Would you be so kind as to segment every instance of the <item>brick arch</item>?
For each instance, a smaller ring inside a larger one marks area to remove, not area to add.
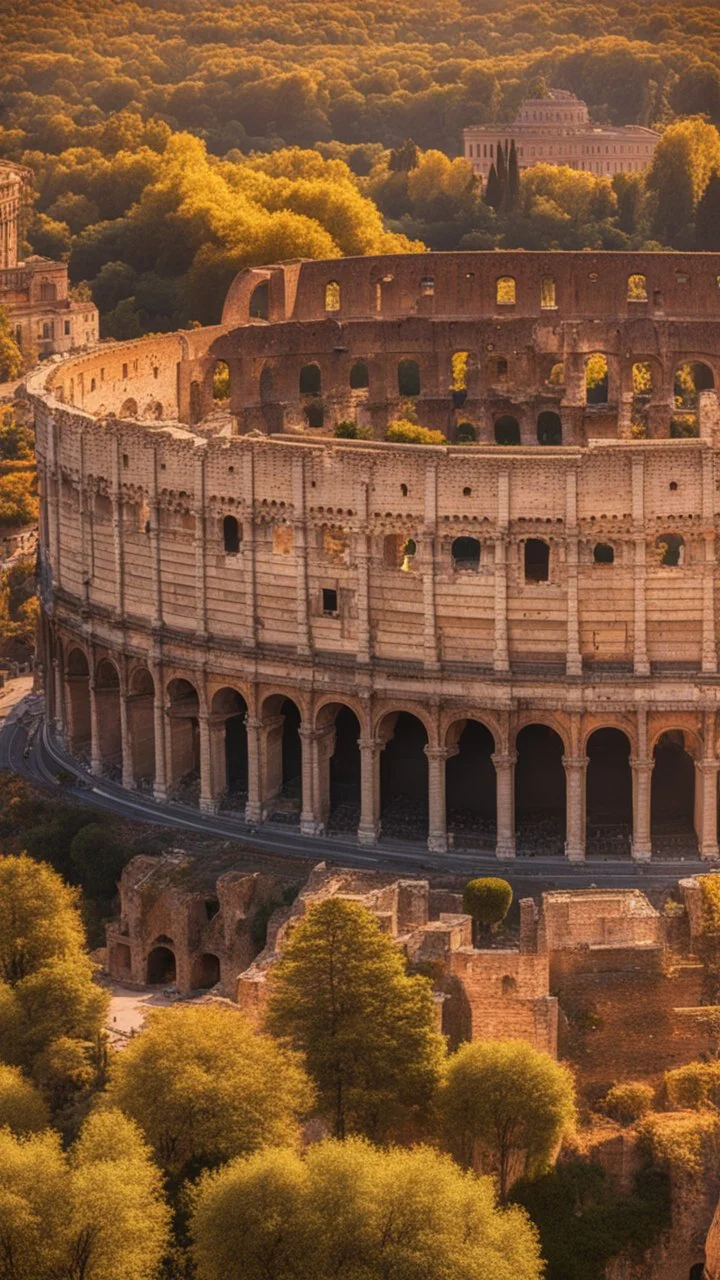
[[[250,706],[251,693],[249,687],[243,687],[241,682],[229,679],[225,680],[216,679],[206,685],[206,695],[208,707],[212,709],[213,701],[219,693],[229,690],[239,695],[245,702],[248,707]]]
[[[557,733],[563,743],[563,750],[566,755],[570,753],[570,731],[569,726],[563,718],[545,710],[541,710],[536,713],[530,711],[522,713],[518,718],[512,735],[513,743],[513,748],[516,748],[518,736],[523,729],[532,725],[541,725],[551,729]]]
[[[500,725],[494,718],[483,713],[469,711],[463,715],[453,714],[442,718],[440,732],[440,741],[447,747],[457,747],[461,735],[469,721],[473,721],[485,728],[493,737],[494,751],[501,751],[503,737]]]
[[[365,731],[367,724],[367,708],[356,698],[343,694],[325,696],[316,706],[313,719],[313,727],[318,730],[329,727],[333,723],[339,711],[344,708],[354,713],[360,726],[361,734]]]
[[[268,714],[273,714],[273,710],[268,711],[268,705],[272,700],[277,700],[277,714],[280,706],[285,700],[293,701],[299,711],[302,723],[306,723],[309,719],[308,697],[300,690],[289,687],[272,687],[263,691],[258,697],[258,704],[261,718]]]
[[[682,715],[667,715],[667,722],[659,726],[654,725],[649,727],[648,738],[648,753],[651,758],[659,741],[665,733],[678,732],[683,733],[686,752],[696,760],[701,759],[703,752],[703,735],[697,724],[691,725],[684,723]]]
[[[637,735],[636,728],[628,717],[620,715],[603,715],[591,724],[583,726],[581,737],[581,752],[587,753],[587,745],[594,732],[605,729],[616,729],[623,733],[629,741],[631,754],[637,753]]]
[[[402,700],[393,700],[380,711],[376,713],[373,719],[373,737],[377,737],[379,729],[385,720],[391,716],[397,716],[403,712],[417,719],[422,725],[426,733],[429,746],[437,746],[437,736],[435,727],[427,711],[424,707]]]

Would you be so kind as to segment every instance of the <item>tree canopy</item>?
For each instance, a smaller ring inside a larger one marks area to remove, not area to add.
[[[402,1119],[425,1116],[433,1098],[444,1051],[444,1039],[436,1032],[431,983],[424,977],[406,975],[404,961],[393,940],[383,933],[375,917],[359,904],[333,896],[311,907],[293,928],[274,973],[267,1018],[269,1028],[305,1054],[309,1071],[317,1086],[320,1104],[338,1138],[355,1131],[377,1138]]]

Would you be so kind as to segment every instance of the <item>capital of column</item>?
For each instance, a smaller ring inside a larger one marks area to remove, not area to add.
[[[491,753],[491,759],[496,769],[501,768],[509,768],[517,763],[518,756],[516,752],[514,753]]]
[[[654,769],[655,761],[653,757],[631,757],[629,762],[632,769],[642,773],[643,770],[651,772]]]
[[[423,749],[428,761],[444,761],[458,753],[456,749],[445,747],[434,747],[427,743]]]
[[[704,775],[717,774],[720,769],[720,759],[704,758],[703,759],[694,761],[696,770]]]
[[[563,766],[566,770],[571,769],[576,769],[581,770],[586,768],[589,762],[589,757],[585,756],[571,757],[573,756],[562,756],[562,762]]]
[[[386,745],[385,741],[375,738],[361,738],[358,739],[358,746],[361,751],[366,751],[370,753],[379,752],[383,751]]]

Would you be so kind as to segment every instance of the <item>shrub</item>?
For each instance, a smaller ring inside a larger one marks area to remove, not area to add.
[[[671,1109],[699,1109],[720,1107],[720,1062],[694,1062],[666,1073],[664,1077],[664,1083],[667,1101]]]
[[[628,1125],[633,1123],[640,1119],[652,1109],[654,1094],[652,1087],[641,1082],[628,1082],[615,1085],[609,1090],[604,1099],[603,1106],[606,1113],[621,1124]]]
[[[655,1166],[668,1171],[673,1177],[695,1179],[706,1169],[711,1169],[715,1177],[720,1161],[718,1155],[720,1148],[720,1121],[716,1115],[707,1111],[699,1114],[685,1111],[665,1114],[653,1113],[644,1119],[639,1128],[640,1147]]]
[[[470,915],[477,924],[486,927],[498,924],[505,919],[512,903],[513,893],[510,884],[504,879],[492,877],[473,879],[467,883],[463,892],[463,907],[465,912]]]
[[[447,445],[447,440],[442,432],[426,429],[405,419],[398,419],[391,422],[388,426],[385,437],[387,441],[423,445]]]
[[[334,431],[334,437],[344,439],[373,439],[372,430],[368,427],[359,426],[355,421],[343,420],[336,424]]]

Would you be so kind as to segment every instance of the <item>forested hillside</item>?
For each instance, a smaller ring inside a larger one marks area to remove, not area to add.
[[[27,244],[35,252],[69,259],[72,284],[91,293],[101,310],[103,335],[120,337],[218,319],[227,284],[239,268],[260,261],[433,248],[717,248],[720,190],[712,191],[696,230],[695,211],[720,158],[720,13],[714,5],[513,3],[508,0],[365,0],[355,7],[345,1],[211,4],[206,0],[50,0],[34,5],[0,3],[5,56],[0,67],[0,155],[28,164],[35,174],[35,202],[28,218]],[[573,90],[588,102],[596,122],[649,124],[668,131],[651,174],[611,180],[540,166],[525,175],[513,206],[489,202],[460,153],[463,125],[507,120],[528,93],[545,93],[549,85]],[[705,119],[678,124],[687,115]]]

